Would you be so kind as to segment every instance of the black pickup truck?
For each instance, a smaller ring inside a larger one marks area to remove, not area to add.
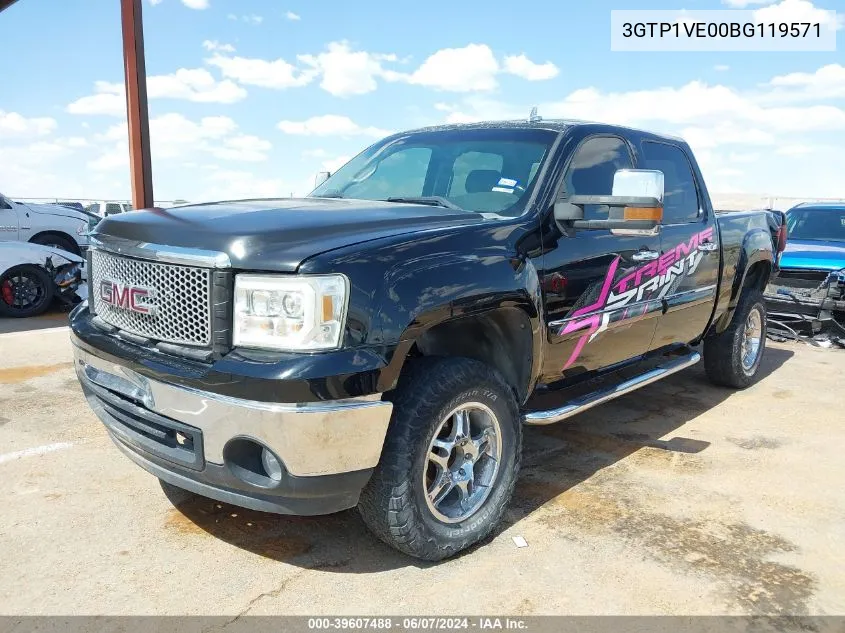
[[[87,398],[121,452],[165,483],[221,501],[262,511],[305,515],[330,513],[357,506],[366,524],[384,541],[410,555],[431,560],[446,558],[485,538],[497,526],[512,493],[519,468],[523,425],[553,423],[690,366],[703,354],[707,376],[720,385],[741,389],[754,382],[765,346],[766,314],[762,294],[786,241],[781,218],[763,211],[716,216],[695,159],[683,140],[610,125],[534,120],[427,128],[391,136],[361,152],[304,199],[248,200],[200,204],[107,217],[97,225],[90,252],[89,301],[73,310],[70,327],[77,372]]]

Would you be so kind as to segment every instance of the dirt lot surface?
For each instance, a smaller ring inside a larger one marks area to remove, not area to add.
[[[23,323],[0,322],[0,387],[0,614],[429,614],[433,613],[564,614],[845,614],[845,416],[841,397],[845,353],[796,345],[769,345],[760,384],[737,393],[709,386],[699,366],[556,426],[526,429],[525,465],[507,523],[495,538],[458,559],[435,565],[421,564],[392,551],[368,535],[355,511],[314,518],[283,517],[253,512],[186,495],[164,493],[157,480],[120,455],[84,402],[73,371],[67,331],[49,317],[28,323],[42,330],[21,331]],[[524,537],[529,547],[516,548],[514,536]]]

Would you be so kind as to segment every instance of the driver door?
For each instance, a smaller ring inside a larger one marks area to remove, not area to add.
[[[656,231],[578,230],[570,236],[563,235],[554,220],[550,217],[543,234],[543,269],[540,274],[548,341],[541,380],[546,383],[604,368],[641,356],[648,351],[662,310],[661,302],[652,300],[649,286],[654,278],[660,249],[660,238]],[[595,135],[582,139],[565,171],[562,200],[574,195],[611,195],[616,170],[633,168],[633,158],[628,143],[619,136]],[[607,208],[596,205],[586,205],[584,218],[588,220],[607,219]]]
[[[19,220],[18,215],[13,203],[0,194],[0,240],[5,241],[14,241],[19,239]]]

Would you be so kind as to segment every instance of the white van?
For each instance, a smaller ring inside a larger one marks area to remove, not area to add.
[[[55,247],[79,255],[88,248],[89,215],[74,209],[54,204],[25,204],[13,201],[0,193],[0,242],[11,241],[21,241]]]
[[[133,210],[132,206],[129,202],[96,201],[86,207],[86,210],[97,215],[101,218],[115,214],[124,213]]]

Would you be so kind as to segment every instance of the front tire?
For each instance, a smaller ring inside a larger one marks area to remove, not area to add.
[[[761,291],[749,288],[744,291],[740,299],[731,324],[724,332],[706,337],[704,341],[704,363],[707,376],[714,383],[721,386],[743,389],[755,383],[764,351],[766,339],[767,317],[765,302]]]
[[[0,315],[11,317],[23,318],[40,315],[50,307],[55,293],[53,281],[46,271],[35,265],[19,265],[8,270],[0,276]]]
[[[410,361],[395,391],[390,394],[394,410],[379,464],[360,498],[359,510],[367,526],[383,541],[402,552],[421,559],[435,561],[452,556],[486,538],[499,523],[512,494],[520,465],[522,430],[517,402],[510,388],[496,371],[481,362],[462,358],[424,358]]]

